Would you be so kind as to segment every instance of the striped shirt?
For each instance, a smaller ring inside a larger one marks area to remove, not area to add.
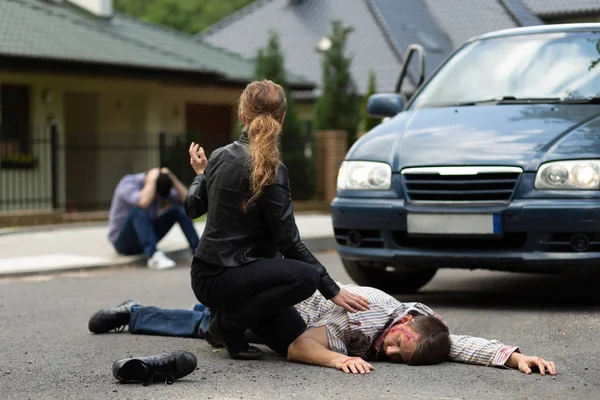
[[[385,325],[391,321],[396,322],[409,313],[441,317],[427,306],[419,302],[403,303],[382,291],[374,288],[354,285],[345,285],[337,282],[340,287],[370,300],[370,309],[366,311],[349,312],[327,300],[317,291],[312,296],[295,306],[307,324],[308,328],[326,326],[329,348],[333,351],[343,354],[365,358],[368,351]],[[449,360],[451,361],[488,366],[503,366],[513,352],[518,351],[517,347],[504,345],[498,341],[463,335],[454,335],[450,335],[451,345]]]

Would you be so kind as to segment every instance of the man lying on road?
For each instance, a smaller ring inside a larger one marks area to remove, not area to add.
[[[295,306],[307,325],[306,330],[291,344],[277,342],[276,327],[271,327],[271,338],[266,332],[254,332],[259,339],[250,341],[266,344],[277,352],[284,354],[292,361],[334,368],[350,373],[368,373],[375,369],[368,361],[387,361],[418,365],[437,364],[446,360],[477,365],[516,368],[529,375],[536,369],[544,376],[546,371],[551,375],[557,375],[555,364],[538,357],[523,355],[517,347],[505,345],[499,341],[463,335],[451,335],[441,317],[424,304],[416,302],[404,303],[378,289],[353,285],[345,285],[338,282],[339,286],[370,300],[369,310],[351,313],[328,301],[317,291],[312,296]],[[88,325],[91,332],[104,333],[114,330],[123,330],[127,324],[131,333],[186,337],[204,337],[210,316],[210,310],[201,304],[194,306],[193,310],[173,310],[142,306],[134,301],[128,301],[116,307],[99,311],[90,318]]]

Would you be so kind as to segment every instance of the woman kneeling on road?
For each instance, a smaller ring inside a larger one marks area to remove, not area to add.
[[[327,299],[351,312],[368,309],[368,300],[340,288],[301,240],[293,214],[287,170],[281,162],[278,144],[286,109],[286,98],[283,89],[271,81],[266,80],[250,83],[240,96],[239,115],[245,128],[239,140],[213,151],[208,162],[199,144],[192,143],[189,150],[191,164],[197,175],[189,189],[185,204],[186,214],[192,219],[208,213],[206,226],[193,260],[191,274],[193,291],[199,301],[216,311],[206,334],[207,342],[216,347],[224,346],[233,359],[260,359],[264,354],[257,348],[249,345],[244,335],[245,329],[250,329],[275,351],[286,354],[287,348],[306,328],[304,321],[293,306],[311,296],[317,289]]]

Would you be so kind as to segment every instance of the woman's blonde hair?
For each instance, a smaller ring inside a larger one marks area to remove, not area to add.
[[[253,198],[259,198],[265,186],[275,183],[280,162],[279,141],[282,126],[280,121],[285,114],[287,106],[285,93],[281,86],[269,80],[254,81],[248,85],[240,96],[239,109],[239,115],[245,115],[245,126],[249,142],[249,151],[252,163],[250,178],[250,188]]]

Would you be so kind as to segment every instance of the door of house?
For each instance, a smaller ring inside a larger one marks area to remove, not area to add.
[[[93,210],[99,202],[99,198],[97,178],[98,170],[98,151],[97,147],[98,137],[98,122],[97,118],[98,104],[98,97],[96,93],[74,92],[67,92],[65,96],[65,161],[66,207],[67,211],[80,211]]]
[[[225,105],[215,105],[196,103],[186,103],[186,129],[189,140],[199,143],[204,149],[207,156],[208,157],[212,151],[231,142],[233,127],[233,110],[231,106]]]

